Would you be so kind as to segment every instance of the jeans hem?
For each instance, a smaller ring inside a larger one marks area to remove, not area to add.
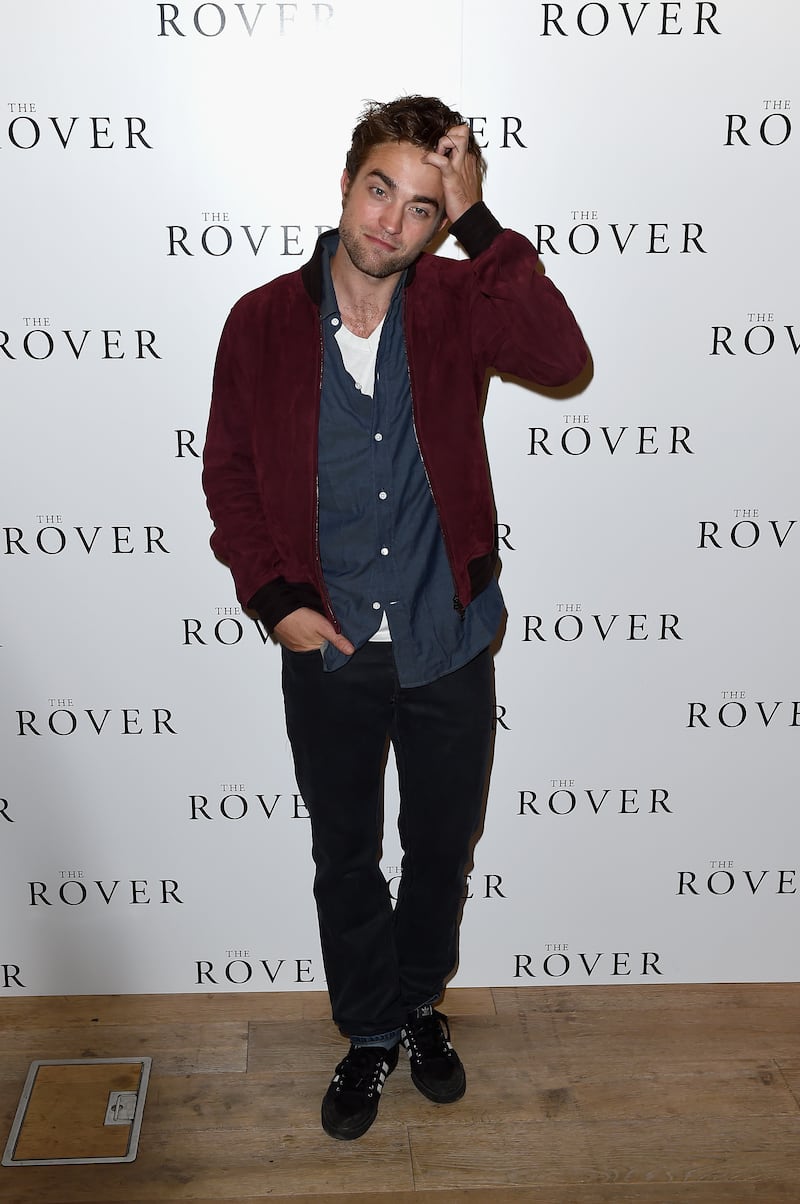
[[[350,1035],[349,1039],[352,1045],[357,1047],[378,1046],[392,1048],[399,1043],[402,1029],[398,1028],[385,1033],[365,1036]]]

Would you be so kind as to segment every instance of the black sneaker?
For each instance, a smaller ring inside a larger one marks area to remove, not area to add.
[[[351,1140],[362,1136],[372,1124],[377,1114],[384,1081],[397,1065],[399,1046],[389,1049],[379,1046],[351,1046],[349,1052],[337,1066],[331,1083],[322,1101],[321,1117],[323,1129],[332,1137],[339,1140]]]
[[[409,1019],[401,1035],[401,1040],[409,1056],[412,1081],[420,1092],[434,1103],[453,1103],[464,1095],[466,1088],[466,1078],[463,1064],[450,1042],[449,1019],[443,1014],[431,1009],[429,1014]]]

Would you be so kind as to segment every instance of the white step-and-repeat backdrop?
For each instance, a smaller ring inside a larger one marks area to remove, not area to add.
[[[594,374],[583,390],[545,396],[509,380],[490,383],[485,423],[495,485],[508,622],[496,660],[499,722],[492,782],[464,915],[458,985],[789,980],[798,978],[800,670],[798,644],[800,290],[797,281],[798,149],[796,108],[800,9],[791,0],[564,3],[507,0],[227,2],[124,0],[2,0],[0,147],[2,233],[0,512],[0,745],[0,992],[23,994],[321,989],[324,985],[312,898],[309,824],[284,736],[277,648],[237,606],[228,574],[212,557],[199,467],[217,338],[236,297],[308,258],[319,230],[337,222],[343,156],[364,99],[433,92],[468,116],[490,163],[484,196],[501,221],[529,235],[576,312],[594,356]],[[396,783],[390,766],[384,871],[397,874]]]

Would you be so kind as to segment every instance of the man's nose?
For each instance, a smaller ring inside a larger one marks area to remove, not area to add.
[[[402,228],[404,207],[402,202],[398,200],[387,205],[384,209],[382,215],[382,227],[386,233],[399,234]]]

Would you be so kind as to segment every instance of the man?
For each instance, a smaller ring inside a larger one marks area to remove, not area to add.
[[[470,852],[484,800],[494,716],[491,643],[502,617],[493,505],[480,421],[487,375],[493,369],[553,387],[579,374],[588,355],[580,332],[562,296],[537,268],[537,252],[523,236],[502,228],[480,199],[483,159],[467,123],[439,100],[414,96],[368,107],[356,128],[341,180],[342,212],[339,229],[322,235],[309,263],[241,298],[228,317],[217,356],[203,480],[214,525],[212,548],[231,567],[241,605],[256,612],[282,646],[284,700],[297,780],[310,816],[320,934],[333,1017],[351,1043],[322,1101],[322,1125],[332,1137],[359,1138],[375,1120],[384,1079],[395,1069],[401,1042],[409,1056],[412,1081],[430,1101],[449,1104],[464,1095],[465,1068],[450,1043],[447,1018],[433,1009],[456,962],[458,924]],[[395,909],[380,868],[383,768],[388,740],[394,747],[400,791],[401,880]],[[467,262],[422,253],[446,222],[469,256]]]

